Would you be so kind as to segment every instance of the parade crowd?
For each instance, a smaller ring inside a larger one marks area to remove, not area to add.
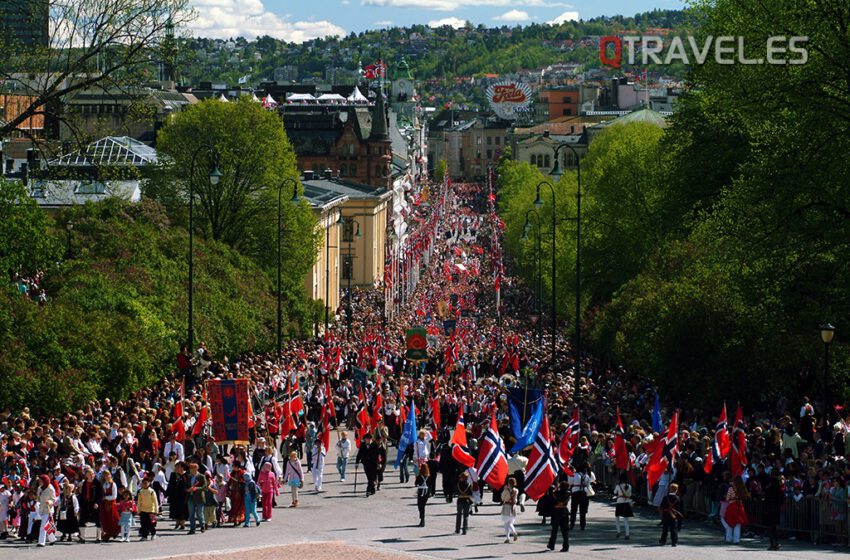
[[[538,339],[528,315],[529,291],[503,270],[499,238],[503,225],[493,211],[493,197],[485,185],[446,183],[431,257],[414,292],[390,315],[385,308],[383,287],[355,289],[351,295],[354,322],[349,339],[344,324],[313,340],[290,340],[282,356],[249,354],[236,358],[218,357],[204,346],[181,350],[174,375],[124,401],[101,400],[57,417],[37,417],[28,410],[0,412],[0,540],[18,539],[42,546],[61,540],[84,542],[156,538],[161,523],[190,535],[228,526],[247,528],[273,518],[275,506],[298,508],[306,484],[321,493],[327,454],[333,450],[340,481],[349,484],[352,469],[363,469],[365,496],[376,494],[390,474],[416,494],[420,525],[426,525],[429,501],[439,494],[457,510],[456,532],[467,534],[470,517],[488,502],[499,504],[506,545],[519,539],[514,520],[529,507],[551,526],[550,549],[569,550],[569,530],[585,530],[589,500],[601,492],[615,505],[612,526],[618,538],[631,539],[629,520],[640,506],[648,506],[661,521],[660,543],[676,545],[685,517],[714,520],[725,528],[718,542],[737,543],[752,527],[766,531],[774,550],[781,536],[848,544],[848,481],[850,477],[850,417],[808,402],[778,402],[773,410],[751,412],[727,423],[713,411],[661,409],[668,421],[661,429],[653,418],[656,387],[621,367],[608,367],[585,355],[577,380],[570,345],[565,337]],[[532,445],[508,456],[505,483],[495,488],[480,477],[481,450],[493,441],[492,425],[507,451],[518,441],[511,427],[510,390],[528,386],[544,394],[546,422],[555,477],[533,507],[527,495],[540,465]],[[216,442],[212,436],[205,380],[249,378],[254,409],[249,442]],[[427,326],[429,359],[409,361],[405,354],[406,329]],[[458,458],[456,433],[462,423],[468,440],[462,450],[475,461],[471,467]],[[419,428],[414,441],[398,449],[411,414]],[[658,478],[647,484],[647,472],[663,467]]]

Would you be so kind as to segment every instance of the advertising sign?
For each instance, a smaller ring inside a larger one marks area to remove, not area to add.
[[[532,91],[528,84],[517,82],[502,82],[489,86],[486,92],[486,96],[491,108],[498,117],[507,120],[514,120],[518,118],[519,114],[527,111],[532,102]]]

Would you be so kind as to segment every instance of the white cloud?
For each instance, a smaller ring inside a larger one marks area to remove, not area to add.
[[[264,34],[291,42],[301,43],[312,39],[330,36],[345,36],[347,31],[333,23],[325,20],[313,21],[291,21],[289,16],[280,16],[267,10],[261,0],[190,0],[198,16],[192,23],[191,27],[196,36],[226,39],[241,36],[251,39]]]
[[[375,22],[375,25],[379,27],[388,27],[392,25],[394,23],[390,20],[383,20]]]
[[[514,9],[507,12],[499,16],[494,17],[493,20],[505,22],[521,22],[526,21],[530,19],[528,12]]]
[[[559,25],[568,21],[579,21],[579,13],[576,11],[566,11],[552,20],[547,22],[550,25]]]
[[[463,28],[466,24],[466,20],[454,17],[448,17],[437,20],[432,20],[428,22],[428,27],[437,28],[448,25],[456,29]]]
[[[573,5],[563,2],[548,0],[361,0],[361,5],[368,5],[386,7],[411,8],[426,9],[442,11],[453,11],[458,8],[487,6],[488,7],[514,7],[518,6],[533,7],[545,7],[549,8],[556,7],[569,8]]]

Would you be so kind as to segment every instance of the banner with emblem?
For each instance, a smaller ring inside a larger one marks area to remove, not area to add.
[[[212,413],[213,436],[218,444],[242,444],[247,445],[249,441],[249,417],[251,408],[249,401],[249,379],[235,379],[233,380],[208,380],[206,387]]]
[[[406,337],[406,358],[409,360],[427,360],[428,356],[427,349],[428,349],[427,334],[427,330],[423,327],[414,327],[407,330]]]

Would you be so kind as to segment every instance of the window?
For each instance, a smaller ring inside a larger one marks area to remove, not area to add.
[[[550,157],[547,153],[547,155],[545,155],[544,160],[543,167],[548,168],[550,167]]]
[[[488,160],[491,160],[492,158],[492,150],[488,149],[486,152],[486,156]]]
[[[496,137],[495,138],[495,145],[498,146],[501,144],[501,138],[502,137],[498,136]]]
[[[568,108],[567,108],[563,110],[563,114],[564,116],[568,116],[572,115],[572,110]]]
[[[487,136],[486,144],[489,146],[490,145],[492,145],[492,140],[494,139],[490,136]]]
[[[482,143],[481,137],[480,136],[476,138],[476,144],[480,146]]]
[[[350,144],[349,147],[349,155],[351,156],[355,156],[355,148],[354,144]]]
[[[343,237],[342,241],[347,243],[349,242],[353,242],[354,236],[354,231],[355,223],[352,219],[348,219],[344,221],[343,230]]]
[[[569,96],[564,96],[563,101],[563,103],[571,103],[571,97]]]
[[[97,181],[83,181],[78,184],[75,189],[75,194],[92,195],[105,194],[106,191],[106,187],[104,183]]]
[[[357,168],[356,164],[351,164],[349,168],[349,176],[354,177],[358,176],[357,175]]]

